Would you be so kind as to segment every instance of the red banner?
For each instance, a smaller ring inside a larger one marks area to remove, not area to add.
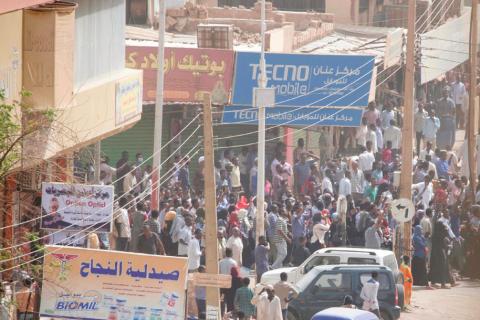
[[[164,89],[164,102],[202,102],[204,92],[212,93],[212,103],[219,104],[225,104],[229,102],[233,75],[234,55],[232,50],[188,48],[165,48],[164,67],[165,74]],[[156,95],[156,82],[158,65],[157,56],[157,47],[126,46],[126,68],[143,69],[143,101],[155,101]]]

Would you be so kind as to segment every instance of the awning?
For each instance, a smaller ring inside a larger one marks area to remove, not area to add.
[[[386,54],[387,38],[394,34],[398,34],[401,29],[389,28],[374,28],[370,27],[337,25],[333,33],[323,38],[312,42],[296,50],[298,52],[307,53],[330,54],[346,54],[373,55],[377,58],[375,62],[377,65],[383,62]]]

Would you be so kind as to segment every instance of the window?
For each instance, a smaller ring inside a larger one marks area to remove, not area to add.
[[[375,259],[371,258],[365,258],[351,257],[350,259],[349,257],[347,263],[350,264],[358,264],[360,265],[367,264],[371,265],[378,264]]]
[[[123,70],[125,65],[125,41],[124,37],[125,19],[125,0],[105,0],[101,1],[93,0],[74,0],[78,5],[75,15],[75,44],[74,63],[75,87],[80,88],[90,80],[104,76],[116,71]]]
[[[322,273],[316,282],[314,286],[322,290],[327,290],[346,291],[351,289],[351,274],[347,273]]]
[[[369,7],[369,0],[360,0],[359,3],[359,11],[360,13],[364,11],[368,11]]]
[[[391,283],[387,273],[378,273],[378,276],[377,281],[379,281],[380,287],[379,285],[379,290],[390,290],[391,288]],[[360,275],[360,281],[362,285],[362,286],[368,281],[371,279],[371,273],[364,273]]]
[[[340,257],[338,256],[315,256],[305,265],[304,269],[304,273],[307,273],[313,268],[320,265],[331,265],[340,264]]]
[[[394,255],[392,253],[391,255],[385,256],[383,259],[383,263],[384,265],[392,270],[394,274],[398,271],[398,266],[397,261]]]

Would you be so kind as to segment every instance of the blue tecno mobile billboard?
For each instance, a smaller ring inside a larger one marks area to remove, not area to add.
[[[295,107],[304,106],[323,107],[327,106],[338,107],[349,107],[354,106],[367,107],[374,66],[374,56],[346,55],[319,55],[266,53],[266,74],[268,80],[267,87],[275,87],[275,105]],[[238,106],[252,106],[253,88],[257,87],[260,70],[259,64],[260,54],[251,52],[238,52],[236,58],[232,104]]]

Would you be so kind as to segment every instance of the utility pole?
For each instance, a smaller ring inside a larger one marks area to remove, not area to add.
[[[153,161],[152,188],[151,203],[152,209],[159,209],[160,185],[161,161],[162,126],[163,122],[163,100],[164,78],[164,53],[165,21],[166,13],[165,0],[159,0],[159,16],[158,23],[159,21],[158,38],[158,55],[157,59],[158,63],[157,75],[156,92],[155,117],[154,120],[154,145],[153,150],[154,154]]]
[[[256,215],[256,239],[258,244],[258,238],[264,234],[264,204],[265,172],[265,133],[266,129],[265,110],[265,105],[259,101],[258,108],[258,154],[257,189],[256,206],[257,210]],[[261,5],[261,45],[260,68],[260,74],[258,84],[260,89],[266,88],[267,82],[266,73],[265,50],[265,32],[266,27],[265,23],[266,7],[265,0],[262,0]],[[257,100],[256,95],[254,91],[254,100]]]
[[[413,119],[414,97],[415,55],[415,31],[416,9],[416,0],[409,0],[408,5],[408,26],[406,52],[406,68],[404,86],[404,118],[402,132],[402,167],[401,169],[403,173],[400,177],[400,198],[411,199],[412,176],[413,144]],[[404,222],[403,243],[403,254],[410,255],[411,241],[411,222]]]
[[[468,158],[470,177],[470,184],[472,192],[471,196],[475,199],[477,183],[476,143],[475,124],[476,90],[477,85],[476,81],[477,65],[477,55],[478,45],[477,41],[478,25],[477,20],[478,0],[472,0],[470,36],[469,62],[470,66],[470,85],[469,104],[467,128]]]
[[[101,141],[99,141],[95,143],[94,160],[94,176],[95,184],[100,184],[100,177],[101,153]]]
[[[204,94],[203,111],[204,154],[204,174],[205,204],[205,230],[206,244],[205,248],[206,262],[206,272],[210,274],[219,274],[218,257],[217,222],[216,213],[216,193],[215,180],[214,161],[213,138],[213,132],[211,106],[211,99],[210,94]],[[215,287],[206,287],[206,300],[207,310],[217,310],[217,319],[220,319],[220,315],[219,300],[220,302],[219,288]]]

